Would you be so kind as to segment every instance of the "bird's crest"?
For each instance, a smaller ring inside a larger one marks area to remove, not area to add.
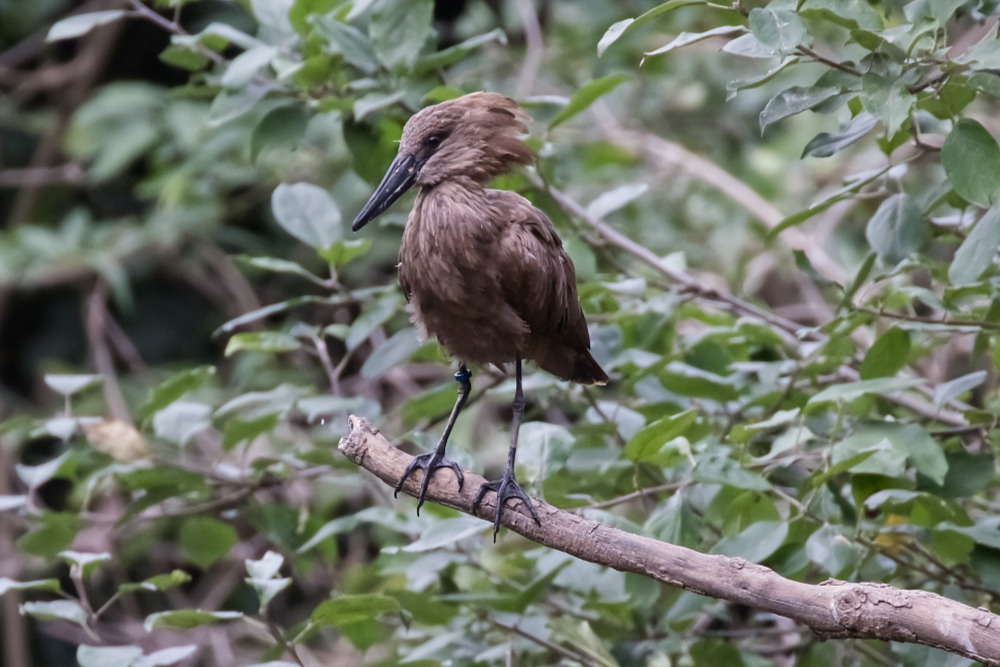
[[[464,176],[478,182],[483,182],[508,171],[515,164],[532,164],[533,156],[520,137],[528,132],[529,115],[511,99],[497,93],[477,92],[429,107],[414,115],[406,124],[400,143],[400,152],[416,156],[423,164],[416,181],[423,185],[433,185],[453,176]]]

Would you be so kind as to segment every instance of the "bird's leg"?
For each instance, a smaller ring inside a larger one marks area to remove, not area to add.
[[[435,469],[447,467],[453,470],[457,477],[460,491],[464,483],[464,476],[460,467],[456,462],[445,457],[445,450],[447,442],[456,421],[458,415],[465,403],[471,390],[471,373],[463,362],[454,377],[459,384],[458,395],[442,435],[434,451],[426,454],[416,456],[407,467],[395,487],[394,496],[398,498],[398,494],[406,480],[414,470],[419,469],[424,470],[424,476],[418,496],[417,515],[424,501],[430,479]]]
[[[478,512],[478,507],[487,491],[491,490],[497,492],[497,506],[494,522],[494,543],[499,529],[501,516],[507,501],[514,498],[520,499],[528,509],[536,524],[540,525],[540,520],[530,499],[524,492],[516,481],[514,469],[519,430],[524,412],[525,404],[522,386],[522,376],[521,359],[517,358],[515,366],[516,378],[515,396],[512,405],[513,418],[511,443],[509,449],[507,466],[501,479],[482,484],[473,503],[473,510]]]

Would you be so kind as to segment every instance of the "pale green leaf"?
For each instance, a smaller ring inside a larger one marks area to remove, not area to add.
[[[46,41],[50,42],[78,37],[99,26],[124,18],[127,14],[126,10],[116,9],[79,14],[57,21],[50,29],[46,36]]]
[[[582,86],[571,98],[567,104],[549,123],[550,130],[574,117],[585,110],[599,98],[608,93],[616,87],[630,78],[627,74],[617,73],[590,81]]]
[[[941,162],[950,183],[957,193],[966,200],[984,208],[991,206],[995,201],[1000,190],[1000,146],[991,134],[978,121],[968,118],[962,118],[955,126],[946,139],[941,150]]]
[[[954,285],[965,285],[977,282],[987,269],[993,266],[1000,242],[1000,201],[989,208],[976,224],[957,250],[948,270],[948,278]]]
[[[288,233],[314,248],[326,248],[342,237],[342,217],[338,207],[328,192],[320,187],[307,183],[288,184],[283,182],[274,191],[272,198],[272,211],[277,221]]]

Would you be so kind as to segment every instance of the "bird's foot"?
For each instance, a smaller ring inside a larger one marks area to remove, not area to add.
[[[501,516],[508,500],[513,499],[520,499],[527,508],[536,524],[541,525],[539,518],[531,500],[518,484],[512,470],[507,469],[501,479],[482,483],[473,502],[473,511],[477,512],[483,498],[488,491],[495,491],[497,495],[497,507],[494,520],[494,543],[499,530]]]
[[[401,476],[394,490],[394,497],[398,497],[399,492],[407,479],[416,469],[424,470],[424,478],[418,496],[417,515],[424,502],[430,478],[438,468],[450,468],[456,474],[460,491],[464,485],[464,476],[460,467],[456,462],[444,456],[442,451],[436,450],[432,452],[414,457]]]

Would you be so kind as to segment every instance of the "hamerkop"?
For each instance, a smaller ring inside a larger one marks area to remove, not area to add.
[[[407,477],[417,469],[424,470],[417,511],[423,503],[429,479],[437,468],[452,468],[461,488],[465,480],[458,464],[444,456],[448,437],[472,387],[466,363],[503,365],[514,362],[516,382],[511,440],[506,469],[501,479],[481,485],[472,507],[476,511],[488,490],[498,493],[494,525],[494,540],[507,500],[520,499],[540,526],[536,510],[516,481],[514,469],[518,433],[525,405],[522,387],[522,360],[532,360],[554,376],[583,384],[605,385],[609,378],[590,354],[589,332],[578,300],[574,267],[548,217],[523,197],[513,192],[484,188],[484,184],[517,164],[530,165],[533,155],[518,136],[527,133],[529,117],[513,100],[495,93],[477,92],[426,108],[412,117],[404,127],[397,155],[373,195],[353,222],[355,232],[384,211],[415,183],[420,186],[402,238],[398,264],[400,285],[412,307],[414,323],[438,340],[459,365],[457,399],[435,451],[414,458],[395,487],[397,495]]]

